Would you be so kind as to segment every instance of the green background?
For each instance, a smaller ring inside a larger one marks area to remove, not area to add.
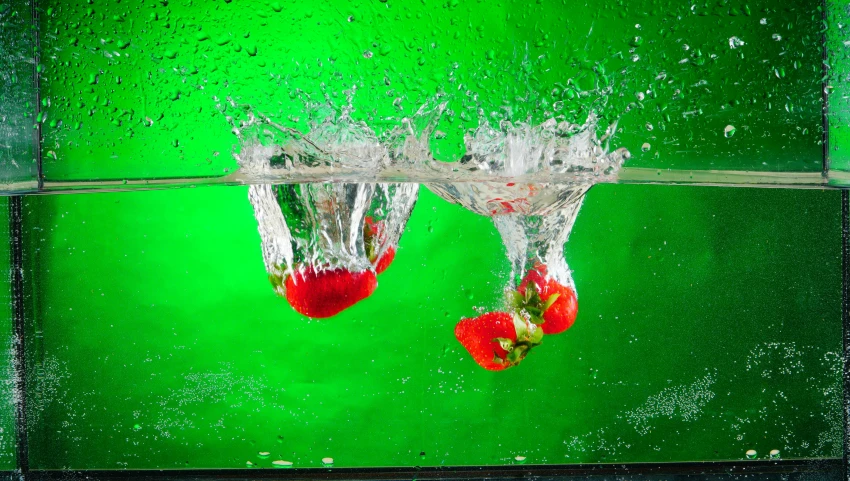
[[[614,146],[626,146],[633,155],[627,166],[660,169],[712,169],[790,172],[821,172],[822,158],[823,7],[820,1],[729,0],[660,2],[648,0],[593,2],[538,0],[389,0],[308,2],[255,0],[40,1],[41,78],[44,175],[47,182],[224,176],[237,168],[232,154],[239,141],[230,129],[250,110],[308,132],[310,119],[339,114],[317,111],[319,104],[339,109],[347,105],[346,92],[356,87],[353,116],[383,135],[440,93],[450,104],[430,139],[432,151],[439,160],[455,161],[464,153],[463,135],[483,122],[538,122],[553,116],[581,125],[592,111],[601,116],[601,128],[620,119]],[[726,126],[736,127],[734,138],[724,137]],[[730,49],[732,36],[745,43]]]
[[[746,190],[696,187],[600,185],[591,189],[566,249],[578,289],[580,308],[575,326],[563,335],[549,337],[519,366],[497,374],[479,368],[452,336],[455,322],[481,308],[497,308],[509,274],[501,242],[490,220],[449,204],[423,189],[395,258],[371,297],[332,319],[310,322],[273,294],[263,266],[257,229],[245,187],[215,187],[162,191],[31,197],[25,198],[26,265],[31,283],[31,368],[37,375],[28,394],[32,468],[241,468],[249,461],[268,468],[275,459],[291,460],[297,467],[318,467],[322,457],[334,457],[337,466],[499,465],[521,454],[529,463],[634,462],[741,459],[752,448],[763,458],[774,448],[786,459],[841,456],[841,276],[840,193],[833,191]],[[258,459],[259,451],[272,452],[270,459]]]

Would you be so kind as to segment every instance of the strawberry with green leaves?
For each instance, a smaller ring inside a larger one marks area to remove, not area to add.
[[[306,266],[287,277],[281,288],[281,283],[279,278],[272,276],[271,279],[277,292],[283,291],[287,300],[294,310],[305,316],[313,318],[327,318],[335,315],[371,295],[377,285],[375,273],[370,270],[358,272],[352,272],[344,268],[326,268],[318,269],[312,266]]]
[[[542,330],[515,315],[505,312],[489,312],[474,318],[463,319],[455,326],[455,335],[457,339],[470,354],[476,363],[487,370],[500,371],[514,366],[520,363],[532,348],[540,344],[543,334]]]
[[[375,268],[376,273],[380,274],[387,269],[394,259],[396,251],[394,246],[388,247],[384,253],[380,254],[381,247],[386,240],[386,225],[384,221],[380,220],[376,220],[370,216],[366,216],[364,223],[364,240],[366,253],[370,261]]]
[[[531,322],[540,326],[545,334],[557,334],[565,331],[571,327],[576,320],[578,305],[575,290],[569,286],[565,286],[549,276],[545,265],[540,264],[528,272],[513,295],[512,303],[514,308],[526,315]]]

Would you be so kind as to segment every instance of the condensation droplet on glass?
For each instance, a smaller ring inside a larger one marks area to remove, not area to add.
[[[258,452],[258,457],[262,458],[264,459],[269,457],[270,456],[270,452],[260,451],[262,452]]]
[[[292,462],[283,460],[276,460],[272,462],[272,465],[277,468],[288,468],[292,466],[293,464]]]
[[[769,454],[770,459],[779,459],[780,455],[780,451],[778,449],[774,449],[770,451]]]
[[[767,25],[767,19],[765,18],[761,18],[759,22],[762,25]]]
[[[646,123],[645,128],[647,129],[645,130],[651,131],[655,128],[654,127],[651,123]]]
[[[757,454],[756,450],[750,449],[751,450],[747,450],[745,454],[747,459],[755,459],[757,456]]]
[[[644,143],[643,145],[642,143],[641,149],[643,152],[647,152],[651,149],[651,145],[648,143]]]
[[[782,39],[781,35],[777,33],[775,33],[770,37],[774,40],[777,41],[781,41]]]
[[[631,60],[634,62],[638,62],[640,59],[639,55],[635,54],[633,56],[632,54]]]
[[[322,458],[322,464],[327,467],[328,466],[332,466],[334,463],[334,459],[330,457],[324,457],[326,458]]]
[[[730,37],[728,42],[731,49],[735,49],[744,45],[745,45],[745,42],[739,38],[735,36],[731,37]]]
[[[373,52],[369,50],[367,50],[363,52],[363,57],[368,59],[373,57]]]
[[[519,455],[514,457],[515,462],[519,464],[523,464],[526,460],[527,458],[524,456]]]
[[[642,92],[638,92],[635,94],[638,101],[643,101],[645,98],[645,94]]]
[[[734,136],[736,129],[735,127],[731,125],[727,125],[724,129],[724,135],[726,138],[730,138]]]

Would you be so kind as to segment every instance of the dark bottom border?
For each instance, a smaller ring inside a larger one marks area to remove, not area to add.
[[[30,470],[24,477],[29,480],[99,480],[106,481],[129,480],[270,480],[373,480],[396,481],[426,480],[523,479],[528,478],[562,480],[582,479],[593,480],[635,480],[639,479],[662,480],[698,479],[709,480],[755,479],[780,480],[842,480],[843,459],[821,459],[814,460],[667,463],[660,463],[528,466],[423,468],[419,469],[401,468],[356,468],[191,470],[166,470],[50,471]]]

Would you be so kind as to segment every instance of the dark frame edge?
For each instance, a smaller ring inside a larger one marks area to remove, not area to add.
[[[10,229],[10,276],[12,307],[12,340],[13,356],[12,363],[15,393],[13,397],[14,401],[16,459],[18,468],[19,479],[26,480],[29,472],[26,393],[27,393],[27,370],[25,352],[25,308],[23,254],[23,235],[22,222],[23,198],[19,196],[9,198],[8,210]]]

